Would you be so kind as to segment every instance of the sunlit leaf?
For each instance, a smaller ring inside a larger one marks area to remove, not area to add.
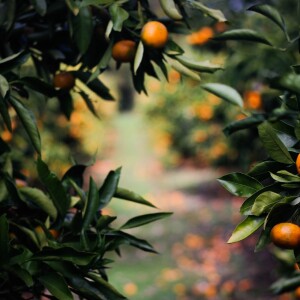
[[[232,243],[240,241],[248,237],[249,236],[262,226],[264,222],[264,218],[262,217],[251,216],[247,216],[235,229],[232,234],[229,240],[228,239],[228,243]]]
[[[243,107],[243,102],[242,98],[238,92],[234,89],[226,85],[218,83],[210,83],[202,85],[202,88],[215,95],[233,104],[238,106]]]
[[[251,210],[254,216],[259,216],[263,213],[270,211],[271,208],[283,198],[280,194],[275,193],[271,191],[266,191],[257,196]]]

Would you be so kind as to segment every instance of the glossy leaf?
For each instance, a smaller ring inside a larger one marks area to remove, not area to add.
[[[139,67],[143,59],[144,51],[144,46],[142,42],[140,41],[138,45],[137,50],[135,55],[134,64],[133,71],[134,69],[134,74],[136,74],[137,70]]]
[[[264,218],[262,217],[251,216],[247,216],[235,229],[232,234],[229,240],[228,239],[228,243],[232,243],[240,241],[248,237],[249,236],[262,226],[264,222]]]
[[[270,172],[274,172],[279,170],[282,168],[282,164],[272,161],[263,161],[265,162],[261,162],[252,167],[248,173],[249,176],[255,177],[267,174]]]
[[[0,73],[3,74],[8,72],[21,65],[26,62],[29,57],[29,53],[25,51],[23,51],[18,53],[17,53],[5,58],[1,60],[0,61]]]
[[[99,208],[100,209],[104,208],[111,200],[114,195],[115,195],[119,181],[120,178],[121,168],[118,169],[114,171],[110,171],[99,190],[100,205]]]
[[[226,22],[227,20],[222,11],[215,9],[210,8],[204,5],[198,1],[192,0],[193,1],[189,1],[189,3],[192,7],[201,11],[202,11],[203,14],[207,15],[212,18],[219,22]]]
[[[271,87],[275,88],[289,91],[295,93],[300,94],[300,75],[298,74],[293,73],[289,73],[284,75],[283,76],[272,80],[270,84]]]
[[[82,7],[81,9],[80,7],[78,14],[72,18],[73,34],[76,44],[80,52],[83,54],[87,51],[88,47],[89,47],[92,36],[93,28],[93,21],[91,13],[91,10],[87,7]]]
[[[270,173],[271,176],[275,181],[283,183],[300,183],[300,177],[297,175],[295,175],[285,170],[280,170],[282,171],[278,171],[275,175],[274,173]]]
[[[283,198],[280,194],[275,193],[271,191],[266,191],[257,196],[251,210],[253,215],[258,216],[271,210],[271,208]]]
[[[182,64],[190,69],[195,71],[198,72],[209,73],[213,73],[219,70],[223,70],[224,68],[220,65],[214,64],[208,61],[196,61],[184,56],[176,56],[176,59]]]
[[[244,119],[233,122],[228,125],[224,127],[223,131],[226,136],[228,136],[235,132],[240,131],[238,130],[248,129],[254,127],[255,127],[265,121],[265,116],[261,114],[256,114],[258,115],[253,115]]]
[[[97,221],[96,228],[99,230],[106,229],[108,225],[114,221],[117,217],[114,217],[106,215],[102,215],[100,218],[99,217]]]
[[[238,106],[243,107],[243,102],[242,98],[238,92],[234,89],[226,85],[218,83],[210,83],[202,85],[202,88],[215,95],[233,104]]]
[[[8,234],[9,230],[9,226],[7,218],[5,215],[1,215],[3,216],[0,216],[0,263],[3,264],[7,263],[8,262],[9,246],[9,238]]]
[[[9,91],[10,87],[8,82],[4,76],[0,75],[0,98],[4,99]]]
[[[87,229],[90,224],[99,210],[100,208],[100,200],[97,186],[92,177],[91,176],[89,183],[88,199],[87,200],[86,206],[84,209],[84,214],[83,218],[82,229]]]
[[[248,197],[262,188],[263,188],[262,184],[254,178],[242,173],[232,173],[224,176],[218,179],[222,186],[226,189],[231,193],[237,196]]]
[[[253,30],[249,29],[234,29],[225,32],[219,35],[214,37],[213,39],[219,41],[236,40],[252,42],[261,43],[271,46],[273,45],[263,36],[259,33]]]
[[[22,124],[30,139],[32,144],[37,152],[40,154],[41,152],[41,144],[40,137],[35,118],[31,110],[26,107],[18,100],[12,97],[11,96],[10,101],[10,102],[17,114],[22,123]]]
[[[57,210],[53,203],[51,199],[39,189],[35,188],[27,187],[23,187],[19,189],[20,194],[24,196],[29,199],[29,200],[40,208],[55,220],[57,216]]]
[[[52,272],[51,272],[44,275],[38,277],[38,279],[49,291],[54,297],[60,300],[73,300],[73,298],[72,294],[69,289],[67,284],[64,279],[60,274]]]
[[[271,229],[269,228],[264,229],[266,230],[262,230],[259,238],[256,244],[255,248],[255,252],[258,252],[262,250],[269,244],[271,240],[270,237],[270,233]]]
[[[69,208],[70,204],[70,200],[67,195],[64,189],[62,184],[55,174],[51,172],[45,162],[43,162],[41,158],[38,158],[37,163],[37,168],[39,177],[41,181],[45,186],[46,187],[55,206],[60,216],[64,216],[67,211]]]
[[[281,163],[290,164],[294,163],[294,162],[291,156],[288,151],[288,150],[278,137],[275,131],[272,127],[268,122],[265,122],[258,126],[258,129],[260,138],[270,157],[276,161]]]
[[[121,226],[121,229],[127,229],[142,226],[147,224],[161,219],[169,216],[173,214],[168,212],[164,212],[162,213],[156,213],[143,215],[132,218],[125,223],[125,224]]]
[[[265,16],[271,20],[276,24],[285,32],[286,30],[285,23],[283,18],[275,7],[268,5],[256,5],[251,7],[247,10],[253,11]]]
[[[116,191],[113,197],[120,199],[129,201],[144,205],[156,208],[153,204],[146,200],[141,196],[134,192],[126,189],[125,188],[117,187]]]

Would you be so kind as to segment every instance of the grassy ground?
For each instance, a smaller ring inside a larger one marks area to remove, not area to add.
[[[145,253],[128,247],[123,249],[121,258],[112,256],[116,261],[113,268],[108,273],[111,283],[132,300],[174,300],[215,299],[246,300],[251,299],[262,300],[273,299],[268,289],[270,283],[276,279],[276,267],[271,255],[266,251],[257,254],[253,253],[255,239],[249,239],[242,243],[231,245],[225,244],[231,232],[240,219],[239,213],[240,199],[232,198],[217,185],[216,178],[221,175],[220,171],[208,169],[202,170],[189,167],[171,171],[164,170],[154,153],[142,117],[132,113],[118,115],[107,132],[111,145],[107,145],[105,160],[100,160],[92,171],[100,182],[108,170],[122,166],[122,175],[120,185],[139,193],[152,202],[162,211],[170,211],[174,213],[171,217],[130,232],[152,243],[160,254]],[[117,221],[121,224],[131,217],[144,213],[155,212],[155,210],[121,201],[115,200],[109,208],[109,213],[115,213],[119,216]]]

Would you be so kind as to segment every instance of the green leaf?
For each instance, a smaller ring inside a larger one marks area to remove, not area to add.
[[[156,208],[153,204],[146,200],[141,196],[134,192],[120,187],[118,187],[113,197],[120,199],[137,203],[155,208]]]
[[[106,215],[102,215],[100,218],[99,217],[97,221],[96,228],[99,230],[106,229],[110,223],[111,223],[118,217],[114,217]]]
[[[261,162],[252,167],[248,173],[249,176],[255,177],[270,173],[271,172],[272,172],[280,170],[282,167],[282,165],[280,163],[272,161],[263,161],[265,162]]]
[[[1,60],[0,61],[0,73],[3,74],[8,72],[21,65],[25,63],[29,57],[30,54],[26,51],[22,51],[22,52],[17,53],[5,58]]]
[[[283,197],[279,194],[275,193],[271,191],[267,191],[262,193],[256,198],[251,210],[253,215],[258,216],[259,216],[264,213],[270,211],[273,206],[280,201]]]
[[[219,22],[226,22],[227,20],[222,11],[210,8],[197,1],[193,0],[189,1],[189,3],[192,7],[199,10],[203,12],[203,14],[207,15],[212,18]]]
[[[232,243],[240,241],[248,237],[249,236],[262,226],[264,222],[264,218],[262,217],[251,216],[247,216],[235,229],[232,234],[229,240],[228,239],[228,243]]]
[[[137,50],[135,55],[134,64],[133,71],[134,69],[134,73],[135,75],[143,59],[144,51],[144,46],[142,42],[140,41],[138,45]]]
[[[8,221],[5,215],[2,215],[0,218],[0,263],[3,264],[4,264],[8,262],[9,248],[9,228]]]
[[[10,100],[11,105],[12,105],[16,112],[23,125],[25,130],[30,138],[31,142],[38,154],[41,154],[41,144],[39,132],[36,123],[34,116],[31,110],[25,107],[19,100],[14,98],[15,97],[11,97]]]
[[[169,56],[175,56],[184,54],[184,50],[176,43],[173,40],[169,39],[164,49],[164,53],[165,53]]]
[[[73,99],[70,93],[65,91],[63,91],[57,94],[57,99],[58,97],[61,112],[65,115],[68,120],[70,119],[71,113],[72,113],[74,109],[73,104]]]
[[[41,15],[42,16],[44,16],[46,14],[47,10],[47,4],[46,0],[31,0],[31,2],[33,5],[37,13]]]
[[[97,118],[99,118],[98,114],[97,113],[93,103],[90,98],[88,94],[82,91],[79,92],[79,93],[85,102],[90,112]]]
[[[103,99],[106,100],[114,100],[113,96],[110,93],[108,88],[97,78],[90,80],[92,73],[89,72],[75,71],[73,72],[72,72],[77,78],[87,85],[88,88],[90,89]]]
[[[66,261],[71,262],[76,265],[83,266],[87,266],[95,257],[99,255],[98,253],[93,253],[85,251],[86,252],[80,251],[78,251],[73,248],[69,247],[57,248],[59,249],[54,249],[50,247],[45,247],[41,250],[43,251],[38,252],[31,257],[30,260],[49,261]]]
[[[20,194],[24,196],[29,199],[32,202],[39,207],[51,217],[55,220],[57,216],[57,211],[51,199],[45,194],[40,190],[36,188],[27,187],[23,187],[19,189]]]
[[[113,25],[113,29],[116,31],[121,32],[122,30],[123,24],[129,17],[129,13],[118,5],[116,2],[109,7],[109,11],[112,18]]]
[[[113,242],[110,246],[109,244],[107,250],[114,250],[119,247],[119,245],[123,244],[127,244],[147,252],[157,253],[153,247],[147,241],[137,238],[134,236],[129,234],[122,231],[113,231],[105,233],[105,236],[114,238],[114,242],[117,242],[114,244]]]
[[[35,77],[31,77],[27,76],[29,77],[23,77],[16,81],[23,84],[31,89],[36,91],[48,97],[55,97],[57,93],[53,86]]]
[[[289,73],[287,74],[286,74],[281,77],[271,80],[270,85],[273,88],[285,90],[289,91],[293,93],[300,94],[300,75],[298,74],[293,73]]]
[[[9,115],[7,102],[6,99],[10,89],[9,84],[4,76],[0,75],[0,113],[2,117],[5,124],[9,131],[12,131],[10,115]]]
[[[30,273],[26,270],[22,268],[18,265],[17,266],[16,264],[11,267],[6,267],[6,268],[9,272],[13,274],[17,277],[21,279],[26,285],[28,287],[32,287],[34,284],[34,280]]]
[[[84,214],[82,226],[82,229],[87,229],[90,224],[93,220],[97,212],[99,211],[100,201],[98,190],[97,186],[92,177],[90,177],[89,189],[87,202],[84,210]]]
[[[212,39],[221,41],[232,40],[236,40],[252,42],[261,43],[271,46],[273,45],[266,39],[266,38],[262,36],[257,32],[253,30],[249,29],[233,29],[216,36]]]
[[[90,44],[92,36],[93,30],[93,21],[91,11],[89,7],[82,7],[81,9],[80,7],[78,14],[75,16],[73,16],[72,20],[73,36],[76,44],[81,54],[84,54],[87,50]]]
[[[255,252],[258,252],[265,248],[265,246],[269,244],[271,240],[270,238],[270,234],[271,228],[267,228],[264,230],[262,230],[259,238],[256,244],[255,248]]]
[[[173,214],[168,212],[162,212],[164,213],[159,213],[147,214],[139,216],[132,218],[125,223],[125,224],[121,226],[121,229],[127,229],[142,226],[149,223],[156,221],[169,216]]]
[[[98,287],[107,298],[108,299],[119,300],[124,299],[128,299],[121,294],[111,285],[106,281],[98,274],[93,272],[90,272],[87,274],[88,278],[92,279],[97,285]]]
[[[221,65],[217,65],[212,63],[208,61],[197,61],[191,60],[191,59],[184,56],[176,56],[176,59],[182,64],[188,68],[197,72],[212,73],[213,73],[219,70],[224,70],[224,69]]]
[[[281,163],[290,164],[294,163],[294,162],[291,156],[288,151],[288,150],[278,137],[275,131],[272,127],[268,122],[265,122],[258,126],[258,129],[260,138],[270,157],[276,161]]]
[[[283,277],[281,278],[271,285],[271,288],[272,292],[276,294],[280,294],[286,292],[295,290],[296,288],[300,286],[300,274],[295,272],[292,276],[290,274],[290,277]]]
[[[271,176],[275,181],[283,183],[299,183],[300,181],[300,177],[297,175],[295,175],[285,170],[280,170],[282,171],[278,171],[277,174],[270,173]]]
[[[240,131],[238,130],[248,129],[256,126],[260,124],[265,121],[265,116],[262,114],[256,114],[258,115],[253,115],[249,117],[231,123],[225,127],[224,127],[223,131],[226,136],[228,136],[235,132]]]
[[[202,89],[203,88],[209,92],[227,101],[232,104],[242,107],[243,107],[243,102],[242,98],[238,92],[234,89],[226,85],[218,83],[210,83],[202,85]]]
[[[120,167],[119,169],[118,169],[114,171],[110,171],[106,178],[105,179],[103,185],[100,187],[99,192],[100,204],[99,209],[101,209],[105,207],[109,203],[116,192],[120,177],[121,169]]]
[[[67,283],[65,282],[64,277],[57,273],[51,272],[44,275],[39,276],[38,279],[49,291],[54,297],[60,300],[73,300],[73,298],[72,294],[69,289]]]
[[[43,162],[41,158],[38,158],[37,162],[37,166],[38,174],[40,179],[47,189],[54,204],[57,210],[59,215],[63,217],[66,213],[69,208],[70,204],[70,200],[67,195],[64,189],[62,184],[55,174],[51,172],[45,162]]]
[[[231,193],[237,196],[248,197],[252,195],[254,193],[260,190],[263,186],[261,183],[254,178],[242,173],[231,173],[221,177],[218,180],[224,188],[228,190]]]
[[[265,16],[271,20],[276,24],[285,32],[286,32],[286,28],[284,20],[280,14],[275,7],[268,5],[256,5],[249,8],[248,9],[248,10],[253,11]]]

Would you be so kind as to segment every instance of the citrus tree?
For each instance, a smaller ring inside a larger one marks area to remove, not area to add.
[[[83,175],[87,166],[83,163],[75,163],[60,177],[52,172],[42,152],[49,146],[41,139],[40,126],[37,121],[38,116],[51,103],[56,102],[65,118],[70,119],[74,108],[74,95],[79,94],[90,111],[99,117],[87,90],[94,92],[102,99],[109,101],[114,100],[108,88],[102,83],[101,76],[115,61],[118,69],[122,63],[129,63],[132,81],[137,92],[147,92],[144,76],[167,77],[167,65],[173,67],[184,75],[199,79],[199,72],[213,72],[217,69],[211,63],[194,61],[186,57],[182,48],[172,40],[172,34],[190,32],[189,14],[205,15],[217,21],[225,21],[224,15],[218,10],[207,7],[197,1],[181,1],[161,0],[155,7],[146,0],[81,0],[57,0],[53,1],[39,0],[2,0],[0,4],[0,103],[1,125],[0,152],[0,273],[1,283],[0,294],[2,299],[38,299],[42,296],[51,299],[73,299],[74,293],[83,299],[125,299],[108,281],[106,270],[113,263],[106,255],[113,250],[120,255],[121,246],[125,244],[150,252],[157,252],[148,242],[127,232],[131,228],[143,225],[171,215],[166,212],[158,212],[134,217],[116,229],[113,222],[117,217],[103,214],[103,209],[112,201],[125,200],[152,207],[151,203],[130,190],[118,186],[121,169],[111,170],[100,187],[90,178],[87,190],[83,188]],[[27,138],[28,147],[19,164],[15,155],[19,144],[14,142],[15,119],[22,129],[21,134]],[[21,162],[26,159],[34,160],[36,167],[35,173],[24,174]],[[156,7],[165,13],[161,19],[156,13]],[[12,135],[11,139],[3,138],[8,135]],[[36,175],[36,181],[29,180]]]
[[[300,277],[298,269],[300,244],[299,239],[299,152],[299,92],[299,34],[297,20],[298,12],[290,12],[290,6],[286,3],[285,10],[278,3],[278,7],[264,4],[252,6],[248,9],[249,13],[245,22],[251,25],[251,29],[243,27],[243,22],[234,24],[232,28],[217,36],[216,40],[225,41],[229,45],[242,45],[232,52],[239,52],[238,63],[236,57],[232,57],[233,65],[232,77],[228,76],[227,80],[235,81],[236,71],[239,70],[239,76],[236,80],[237,86],[233,88],[226,84],[226,79],[221,83],[210,83],[202,85],[204,89],[239,107],[244,115],[243,119],[230,123],[223,130],[228,135],[232,135],[241,130],[255,129],[262,146],[266,151],[265,159],[254,164],[246,173],[236,172],[228,174],[220,178],[219,182],[234,195],[246,198],[239,211],[245,218],[234,230],[228,242],[232,243],[241,241],[256,232],[261,231],[254,251],[259,251],[265,248],[270,243],[276,245],[274,252],[291,266],[284,275],[271,286],[274,293],[280,293],[297,290],[300,283]],[[249,111],[245,109],[241,94],[244,85],[256,81],[262,86],[263,109],[256,111]],[[238,50],[243,50],[244,46],[248,49],[242,54]],[[230,58],[227,63],[230,70]]]

